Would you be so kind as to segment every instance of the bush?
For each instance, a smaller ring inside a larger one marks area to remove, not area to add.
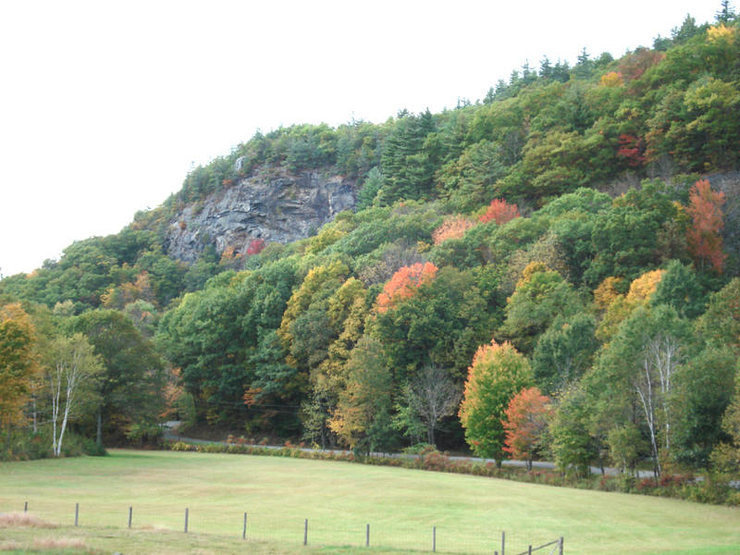
[[[130,426],[125,435],[131,445],[137,447],[152,446],[156,446],[160,445],[163,439],[163,430],[157,423],[138,423]]]

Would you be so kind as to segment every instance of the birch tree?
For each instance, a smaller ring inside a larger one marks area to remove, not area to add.
[[[103,364],[83,334],[77,333],[69,337],[58,337],[52,341],[48,353],[47,374],[51,403],[52,447],[54,456],[61,456],[64,435],[70,420],[80,415],[85,407],[95,403],[98,396],[96,391],[98,378],[104,370]]]
[[[674,425],[680,411],[674,410],[676,391],[676,377],[682,370],[686,351],[682,346],[686,341],[688,330],[686,321],[681,319],[672,307],[665,305],[654,307],[639,306],[620,326],[619,330],[602,354],[595,370],[588,378],[591,390],[596,396],[594,428],[612,428],[627,425],[634,419],[641,420],[649,444],[656,477],[662,473],[660,452],[670,453]]]

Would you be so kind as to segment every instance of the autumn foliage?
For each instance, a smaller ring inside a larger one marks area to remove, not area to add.
[[[508,453],[515,459],[528,461],[530,469],[531,462],[541,437],[548,424],[548,419],[551,412],[550,398],[545,395],[536,387],[524,389],[512,398],[505,412],[505,419],[503,423],[506,435],[504,451]]]
[[[246,251],[247,255],[254,255],[258,254],[265,248],[266,244],[264,240],[260,238],[258,238],[251,241]]]
[[[447,217],[441,226],[433,231],[432,236],[435,245],[438,245],[450,239],[458,239],[462,238],[467,230],[475,226],[475,222],[469,218],[461,215]]]
[[[470,366],[464,392],[464,398],[459,411],[460,420],[465,430],[465,436],[474,453],[483,457],[495,457],[499,462],[503,457],[503,450],[505,437],[503,423],[506,408],[517,392],[530,385],[532,378],[529,361],[508,342],[498,344],[495,340],[490,343],[479,347]]]
[[[665,58],[665,53],[645,48],[638,48],[633,52],[626,55],[621,61],[619,65],[619,70],[620,76],[627,80],[633,80],[637,79],[643,75],[647,69],[657,64]]]
[[[492,220],[496,222],[498,225],[502,225],[520,216],[517,205],[508,203],[503,199],[494,199],[490,204],[484,214],[478,218],[483,224]]]
[[[622,86],[624,83],[623,78],[621,73],[612,71],[602,76],[600,82],[601,85],[607,87],[615,87]]]
[[[635,135],[627,134],[620,134],[618,139],[619,145],[617,155],[621,158],[631,167],[639,167],[646,161],[645,152],[645,144],[643,140]]]
[[[721,208],[725,201],[724,193],[712,191],[709,180],[698,180],[690,191],[689,205],[687,211],[692,219],[692,224],[687,230],[686,236],[690,253],[699,262],[708,261],[718,273],[722,272],[726,256],[723,251],[723,241],[720,233],[724,226],[723,216]]]
[[[411,297],[418,287],[434,278],[438,269],[434,264],[427,262],[423,264],[418,263],[400,268],[385,285],[377,300],[377,308],[378,312],[382,313],[393,307],[399,301]]]
[[[30,318],[18,302],[0,307],[0,431],[9,429],[11,425],[23,423],[23,408],[27,401],[32,385],[32,380],[38,369],[38,364],[34,353],[35,335],[35,330]]]

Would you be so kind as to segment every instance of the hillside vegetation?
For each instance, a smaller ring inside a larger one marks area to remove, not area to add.
[[[211,426],[255,437],[299,438],[321,446],[345,446],[360,452],[397,449],[423,442],[497,458],[551,457],[563,467],[583,472],[589,463],[613,464],[629,472],[647,460],[658,476],[673,468],[708,468],[731,475],[740,465],[740,382],[737,362],[740,349],[740,179],[737,174],[740,149],[740,25],[726,8],[712,24],[699,25],[690,17],[650,48],[639,47],[619,59],[582,53],[575,65],[543,59],[538,70],[526,66],[492,88],[483,100],[435,114],[402,112],[382,124],[355,122],[338,127],[299,125],[258,135],[188,176],[181,191],[116,235],[77,242],[33,274],[12,276],[0,281],[1,325],[17,334],[2,347],[0,418],[5,429],[4,450],[12,457],[43,453],[44,438],[28,446],[29,433],[41,438],[56,415],[44,374],[58,367],[66,352],[59,343],[91,345],[99,365],[90,365],[68,417],[72,430],[104,442],[145,441],[156,435],[158,418],[181,418],[192,426]],[[308,170],[353,177],[358,182],[356,211],[344,211],[310,238],[286,245],[254,243],[244,254],[213,245],[190,267],[167,256],[166,231],[178,211],[259,172]]]

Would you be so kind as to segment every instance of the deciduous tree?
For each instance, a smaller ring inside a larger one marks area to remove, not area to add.
[[[440,420],[445,417],[454,414],[460,401],[461,395],[460,387],[453,382],[449,370],[436,365],[427,365],[417,374],[407,386],[404,393],[405,400],[413,415],[419,419],[426,430],[427,442],[435,446],[435,431]]]
[[[18,302],[0,306],[0,430],[9,430],[11,426],[18,424],[23,421],[23,408],[28,401],[33,379],[38,371],[38,363],[34,349],[35,343],[35,330],[28,315]]]
[[[506,409],[510,401],[521,389],[530,385],[532,380],[531,371],[528,361],[509,343],[497,344],[494,339],[489,345],[484,345],[479,348],[470,367],[459,415],[464,428],[466,440],[476,455],[483,457],[494,457],[500,466],[504,454],[505,433],[503,423]]]
[[[687,211],[692,219],[692,223],[687,230],[687,240],[690,252],[698,263],[709,262],[716,272],[721,273],[726,256],[722,249],[722,239],[720,232],[724,226],[721,208],[725,201],[724,193],[712,191],[711,186],[708,180],[698,180],[691,189]]]
[[[76,333],[70,337],[60,336],[51,342],[47,356],[46,380],[48,381],[51,406],[52,440],[52,452],[57,457],[61,455],[65,431],[70,420],[80,416],[86,411],[91,411],[99,402],[97,381],[104,370],[103,364],[83,334]]]
[[[479,220],[484,223],[491,221],[495,221],[498,225],[502,225],[520,216],[518,208],[516,204],[509,204],[503,199],[493,199],[484,214],[479,217]]]
[[[547,427],[551,411],[550,398],[542,394],[537,387],[530,387],[522,390],[511,399],[505,413],[505,419],[503,423],[506,435],[504,451],[511,454],[513,458],[520,460],[526,460],[528,469],[532,470],[532,460],[540,445],[540,440]]]
[[[394,307],[396,303],[403,299],[411,297],[417,288],[424,283],[433,279],[437,271],[437,267],[429,262],[423,263],[417,263],[410,266],[405,266],[398,270],[386,284],[377,299],[376,306],[378,312],[383,313]]]

